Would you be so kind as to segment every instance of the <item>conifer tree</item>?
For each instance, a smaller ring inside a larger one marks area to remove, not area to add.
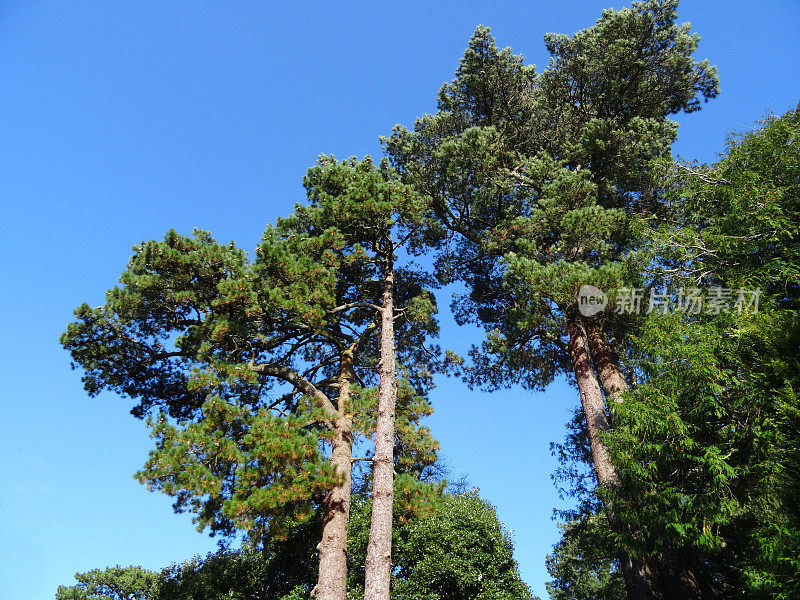
[[[785,115],[768,117],[755,130],[731,137],[725,156],[714,165],[676,165],[670,177],[670,205],[652,220],[651,242],[659,257],[651,266],[651,278],[677,299],[682,290],[701,289],[703,302],[697,309],[654,315],[639,323],[634,336],[629,335],[623,351],[639,381],[618,411],[615,427],[606,440],[625,480],[612,492],[619,519],[642,533],[652,554],[670,546],[680,548],[684,562],[691,563],[700,597],[728,597],[744,593],[753,598],[793,597],[799,593],[800,564],[794,551],[800,539],[798,512],[798,428],[800,373],[795,350],[800,339],[798,272],[800,268],[800,110],[790,110]]]
[[[483,324],[488,333],[486,342],[472,353],[473,362],[468,372],[472,383],[491,388],[518,382],[529,388],[543,388],[559,373],[570,373],[578,386],[600,495],[620,480],[602,437],[612,422],[607,400],[619,398],[627,383],[607,341],[612,322],[592,322],[578,311],[577,292],[584,283],[611,290],[638,281],[644,259],[637,253],[642,228],[640,215],[658,205],[650,165],[668,155],[677,130],[669,114],[698,110],[701,98],[713,98],[718,91],[715,68],[691,58],[699,39],[686,25],[676,25],[676,0],[650,0],[619,11],[607,10],[595,25],[572,36],[548,34],[544,39],[552,57],[549,66],[539,75],[508,49],[498,50],[487,28],[478,27],[459,65],[455,79],[439,91],[439,112],[419,118],[411,131],[398,126],[385,142],[388,154],[403,176],[433,198],[435,212],[453,235],[451,251],[442,253],[438,260],[441,276],[459,278],[467,284],[469,293],[455,300],[454,308],[460,321]],[[630,599],[656,597],[658,586],[654,569],[620,551]]]
[[[336,252],[350,252],[346,269],[358,271],[348,279],[363,288],[357,295],[365,300],[341,306],[343,311],[376,311],[379,316],[379,337],[376,359],[379,372],[372,479],[372,515],[365,570],[365,599],[388,599],[390,594],[395,455],[395,409],[397,393],[396,337],[402,342],[400,354],[406,374],[413,373],[416,379],[412,384],[419,388],[430,386],[429,375],[438,358],[425,344],[425,336],[435,333],[435,324],[430,318],[435,309],[431,296],[423,287],[428,278],[420,271],[396,265],[398,249],[417,253],[431,240],[427,201],[412,188],[399,182],[385,161],[376,167],[369,158],[339,162],[331,157],[320,159],[317,166],[309,170],[305,182],[312,204],[308,209],[298,207],[293,225],[304,235],[310,235],[316,230],[337,229],[344,247]]]
[[[235,245],[220,245],[208,233],[197,231],[191,239],[170,231],[163,242],[151,241],[138,246],[118,286],[108,292],[105,306],[80,306],[62,341],[84,373],[84,384],[91,395],[109,389],[139,401],[132,413],[149,419],[157,445],[138,477],[149,486],[176,497],[175,509],[191,511],[199,528],[226,535],[243,528],[254,542],[283,534],[292,524],[309,518],[321,498],[324,513],[316,598],[343,600],[346,593],[346,550],[354,437],[371,435],[374,430],[376,335],[380,322],[374,296],[377,288],[369,278],[372,266],[361,248],[331,219],[341,207],[335,194],[327,207],[315,201],[314,184],[307,181],[311,203],[266,231],[252,263]],[[425,340],[435,329],[430,298],[411,273],[402,289],[409,306],[402,325],[415,350],[407,353],[398,401],[399,433],[407,462],[427,464],[435,460],[435,441],[417,421],[431,410],[424,394],[430,379]]]
[[[231,534],[238,528],[246,530],[255,541],[268,535],[279,535],[288,523],[310,517],[314,499],[325,495],[326,522],[334,528],[320,544],[320,581],[324,587],[346,579],[345,543],[335,536],[336,526],[346,527],[352,441],[354,360],[360,348],[369,342],[369,332],[338,336],[338,319],[325,319],[335,302],[336,264],[282,239],[273,227],[266,232],[256,264],[249,263],[241,250],[216,243],[207,233],[197,231],[192,239],[170,231],[163,242],[149,242],[137,247],[119,286],[109,292],[104,307],[80,306],[62,341],[85,371],[84,382],[90,394],[107,388],[139,400],[132,413],[147,416],[157,443],[138,479],[176,498],[175,510],[191,510],[199,528],[210,527],[212,534]],[[319,449],[324,440],[331,448],[327,462]]]

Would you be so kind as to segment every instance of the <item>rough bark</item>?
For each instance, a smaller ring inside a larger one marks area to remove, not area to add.
[[[582,406],[587,425],[587,429],[592,455],[594,469],[599,486],[613,485],[617,482],[618,477],[607,450],[600,437],[601,432],[607,430],[610,424],[606,411],[602,392],[597,378],[589,349],[586,331],[583,322],[575,315],[567,318],[567,326],[569,338],[568,346]]]
[[[629,568],[632,572],[640,571],[648,581],[658,581],[658,591],[656,596],[665,600],[691,600],[700,596],[699,586],[693,573],[677,556],[662,557],[658,562],[660,567],[656,569],[644,559],[627,559],[630,563]],[[586,322],[585,327],[593,361],[608,403],[609,409],[613,411],[613,406],[622,402],[622,393],[629,387],[620,367],[618,358],[601,327],[594,323]],[[630,586],[636,587],[642,578],[635,577],[630,582]],[[626,575],[626,586],[629,579]]]
[[[319,565],[318,580],[314,594],[315,600],[345,600],[347,592],[347,530],[349,518],[351,495],[351,471],[353,438],[352,433],[352,418],[348,413],[349,396],[353,378],[353,358],[352,351],[348,351],[342,356],[339,379],[339,393],[333,427],[332,451],[329,459],[331,463],[342,476],[341,484],[331,489],[324,500],[323,509],[323,526],[322,539],[319,545]]]
[[[661,588],[664,600],[692,600],[702,598],[702,592],[698,581],[691,569],[687,566],[684,557],[674,552],[671,555],[663,558],[664,567],[661,580],[662,583]]]
[[[602,329],[594,323],[587,321],[586,326],[587,336],[591,353],[601,384],[611,407],[611,402],[622,403],[621,393],[628,389],[628,384],[624,377],[617,358]]]
[[[612,462],[608,451],[601,438],[601,432],[609,429],[610,421],[606,411],[604,399],[590,350],[590,341],[586,326],[578,315],[568,316],[567,325],[569,340],[569,349],[586,423],[595,474],[599,485],[606,486],[615,485],[618,481],[618,475]],[[623,554],[620,559],[628,600],[652,600],[657,597],[653,592],[653,574],[647,564]],[[607,506],[609,518],[613,524],[613,510]]]
[[[656,591],[655,576],[648,562],[637,559],[631,558],[627,553],[623,553],[620,562],[628,600],[661,600],[660,594]]]
[[[394,297],[393,270],[388,267],[384,277],[384,286],[381,319],[380,348],[380,373],[373,467],[372,507],[370,532],[366,559],[364,600],[389,600],[391,581],[391,559],[394,477],[394,435],[396,395],[397,391],[396,380],[394,328]]]

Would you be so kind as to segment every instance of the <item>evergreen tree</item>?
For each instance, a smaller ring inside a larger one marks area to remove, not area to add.
[[[176,511],[191,510],[199,529],[210,527],[211,533],[232,535],[238,528],[246,530],[254,541],[279,534],[293,521],[301,521],[313,514],[313,502],[324,494],[330,523],[344,514],[336,500],[349,490],[352,435],[352,389],[355,355],[368,341],[369,333],[336,337],[337,321],[325,318],[335,303],[336,265],[282,240],[274,228],[267,231],[255,265],[248,262],[242,250],[218,244],[203,231],[188,239],[170,231],[163,242],[149,242],[137,247],[119,286],[108,293],[106,305],[93,309],[84,305],[76,311],[79,321],[70,325],[61,340],[85,371],[84,382],[90,394],[108,388],[139,400],[133,412],[138,416],[155,413],[149,420],[157,444],[138,479],[175,497]],[[336,563],[338,546],[347,542],[331,536],[320,547],[320,579],[347,568]],[[328,462],[320,451],[323,441],[331,445]]]
[[[702,98],[713,98],[718,91],[715,68],[691,58],[699,39],[686,25],[675,24],[677,1],[650,0],[619,11],[607,10],[595,25],[570,37],[550,34],[544,39],[552,57],[549,66],[539,75],[508,49],[498,50],[487,28],[478,27],[451,83],[441,87],[438,113],[417,119],[413,132],[398,126],[385,142],[387,152],[407,180],[432,197],[435,212],[453,236],[450,249],[438,257],[440,275],[465,281],[469,292],[454,302],[459,321],[480,323],[489,332],[485,344],[472,352],[473,361],[468,373],[473,384],[493,388],[518,382],[529,388],[543,388],[559,373],[571,374],[579,390],[599,493],[618,484],[619,478],[601,434],[611,425],[608,399],[620,400],[627,383],[607,337],[616,323],[594,324],[578,311],[577,294],[584,283],[608,290],[637,282],[647,258],[640,247],[644,227],[641,216],[660,202],[650,168],[655,161],[668,157],[677,127],[667,116],[698,109]],[[655,597],[660,591],[654,568],[629,556],[619,547],[630,598]]]
[[[727,314],[684,314],[648,320],[631,340],[630,361],[642,380],[620,418],[621,426],[610,438],[619,464],[648,466],[618,490],[625,517],[660,542],[670,538],[696,566],[704,597],[734,596],[744,589],[753,598],[788,598],[799,593],[796,583],[800,570],[791,547],[797,547],[800,522],[796,519],[798,479],[797,427],[799,371],[794,349],[800,338],[798,294],[800,207],[800,143],[800,117],[796,109],[782,116],[767,118],[759,129],[731,138],[725,157],[712,167],[681,167],[674,201],[655,233],[655,245],[664,257],[653,275],[673,291],[700,285],[730,289]],[[658,508],[647,512],[640,501],[647,494]],[[759,294],[759,306],[750,305],[754,291]]]
[[[109,291],[104,307],[80,306],[62,341],[85,372],[84,385],[92,395],[106,388],[139,400],[132,413],[148,417],[157,444],[138,479],[176,498],[175,509],[191,511],[198,526],[226,536],[245,529],[254,542],[283,535],[291,525],[309,518],[321,497],[324,509],[317,598],[343,599],[346,593],[346,534],[349,511],[354,437],[371,435],[375,427],[375,336],[380,324],[375,298],[376,284],[368,277],[374,265],[364,258],[364,249],[332,221],[337,209],[350,210],[333,195],[330,207],[314,201],[313,183],[308,183],[312,203],[266,231],[252,263],[233,245],[219,245],[209,234],[197,231],[191,239],[169,231],[164,241],[138,245],[119,286]],[[404,376],[400,385],[398,434],[406,459],[415,465],[433,462],[436,445],[427,429],[418,427],[418,419],[431,411],[424,394],[431,377],[425,337],[435,330],[430,296],[410,274],[401,296],[408,309],[398,325],[414,344],[404,355]]]
[[[562,539],[555,545],[553,553],[547,556],[546,563],[548,572],[553,579],[545,585],[552,600],[623,600],[626,596],[623,578],[619,570],[619,562],[615,558],[615,541],[608,534],[609,528],[602,513],[590,513],[560,526],[562,530]]]
[[[670,200],[652,220],[652,246],[658,259],[651,264],[651,279],[677,302],[681,291],[699,286],[732,291],[719,297],[730,310],[689,310],[669,315],[658,314],[640,322],[622,347],[636,384],[615,413],[616,426],[605,438],[621,475],[620,485],[611,491],[617,519],[636,534],[637,553],[684,562],[693,577],[687,583],[701,598],[795,598],[800,570],[794,549],[798,543],[798,429],[800,372],[795,355],[800,336],[797,302],[799,207],[800,122],[797,110],[766,120],[759,129],[731,139],[725,157],[713,166],[679,165],[668,182],[672,191]],[[597,507],[586,501],[561,542],[577,553],[593,552],[608,562],[614,558],[608,546],[598,546],[594,540],[619,537],[612,529],[596,518]],[[556,554],[551,572],[559,589],[571,589],[584,579],[601,578],[606,571],[601,563],[591,564],[582,572],[571,570],[568,556]],[[587,497],[576,476],[585,460],[585,444],[577,434],[565,445],[566,475],[584,501]],[[737,310],[740,288],[747,302],[750,293],[760,290],[759,312]],[[589,541],[571,533],[588,522],[596,523],[594,539]]]
[[[157,594],[159,579],[158,573],[152,572],[138,566],[122,567],[118,565],[103,570],[95,569],[85,573],[76,573],[75,577],[78,582],[75,586],[59,586],[55,596],[57,600],[150,600]]]
[[[435,308],[432,296],[425,289],[429,277],[417,269],[397,265],[397,251],[418,252],[432,239],[427,201],[410,187],[399,183],[385,161],[376,167],[368,157],[360,162],[354,158],[341,162],[324,157],[308,173],[305,182],[312,204],[308,207],[298,207],[294,217],[284,224],[299,235],[310,236],[333,229],[339,233],[343,247],[334,249],[350,273],[346,280],[361,290],[353,296],[364,300],[343,304],[339,309],[352,315],[378,313],[379,342],[376,357],[379,374],[372,479],[372,516],[365,574],[365,599],[389,599],[391,576],[391,553],[395,458],[395,408],[397,397],[396,337],[400,340],[400,352],[406,383],[403,393],[408,394],[412,388],[423,392],[430,386],[432,369],[438,367],[437,349],[426,347],[425,337],[436,333],[436,324],[431,318]]]

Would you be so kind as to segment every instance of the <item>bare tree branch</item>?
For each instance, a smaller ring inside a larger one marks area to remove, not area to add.
[[[267,363],[257,365],[251,362],[250,365],[251,370],[259,374],[271,376],[291,384],[299,391],[316,399],[324,409],[334,416],[337,412],[331,400],[312,383],[294,370],[285,366]]]

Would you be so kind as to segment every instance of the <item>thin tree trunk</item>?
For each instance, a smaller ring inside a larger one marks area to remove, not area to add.
[[[567,318],[567,326],[569,338],[569,350],[586,422],[595,473],[600,487],[614,485],[618,482],[618,476],[607,449],[599,435],[610,427],[610,423],[589,346],[589,341],[585,325],[578,315],[572,315]],[[648,566],[623,554],[621,558],[621,567],[626,586],[628,600],[651,600],[656,597],[653,593],[652,584],[652,574]],[[607,505],[606,509],[609,513],[609,519],[613,524],[613,512]]]
[[[373,461],[373,479],[371,525],[366,560],[364,600],[390,600],[394,475],[394,434],[396,391],[395,342],[394,337],[394,300],[393,269],[388,266],[385,273],[381,321],[380,354],[380,375],[375,440],[375,453]]]
[[[353,353],[350,349],[342,356],[339,380],[339,392],[337,406],[337,416],[334,422],[332,448],[329,459],[335,470],[343,476],[342,483],[334,488],[326,495],[323,508],[323,526],[322,539],[319,545],[319,565],[318,580],[314,593],[315,600],[345,600],[347,592],[347,530],[349,518],[351,494],[352,437],[352,418],[347,412],[350,390],[353,379]]]

